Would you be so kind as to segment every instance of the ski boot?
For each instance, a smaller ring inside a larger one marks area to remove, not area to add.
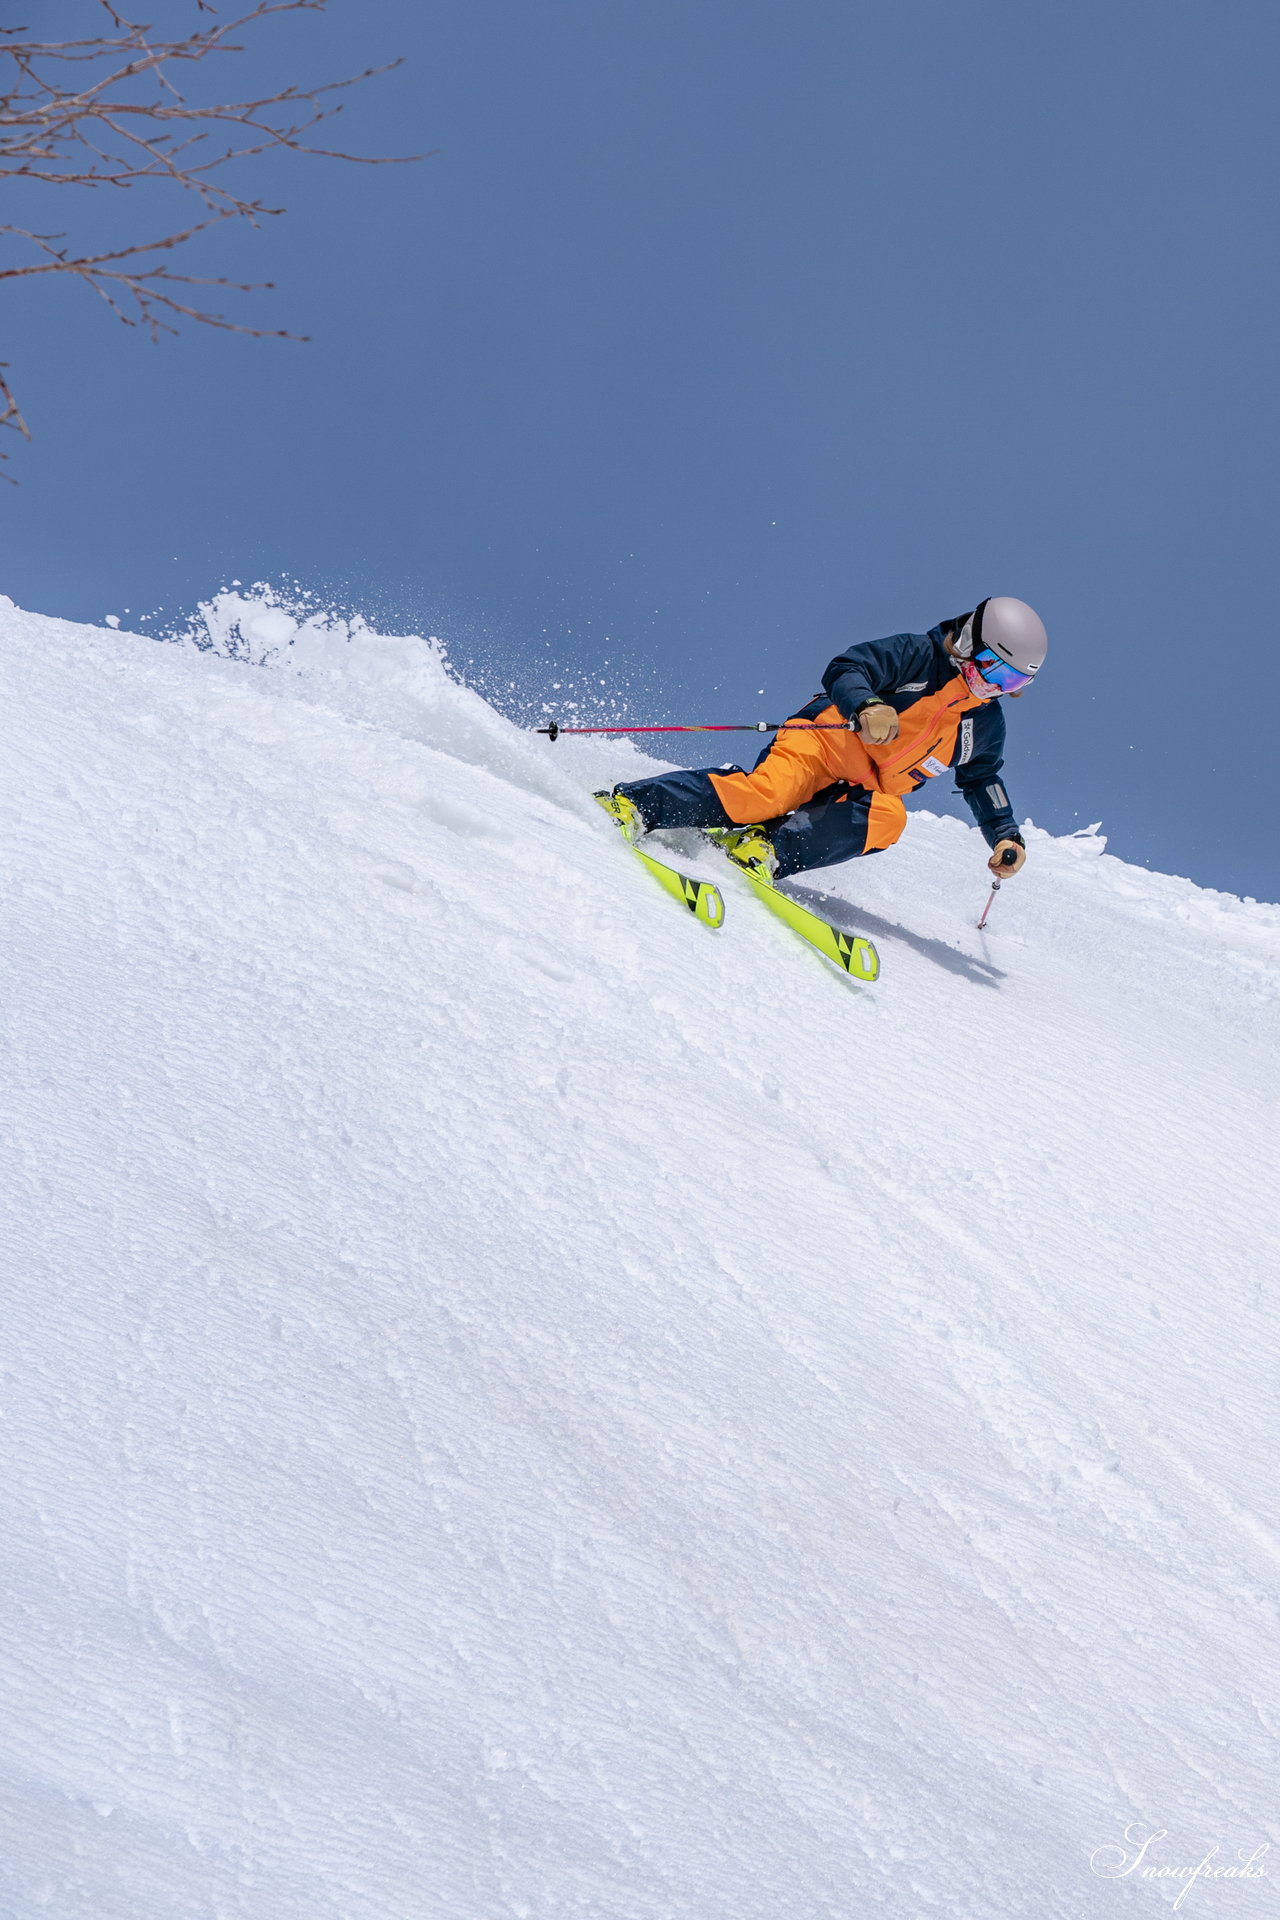
[[[648,824],[634,802],[626,795],[618,791],[603,790],[593,793],[593,799],[616,820],[625,838],[634,846],[649,831]]]
[[[730,829],[710,829],[708,835],[728,856],[734,863],[768,884],[773,885],[778,864],[778,855],[768,835],[761,826],[751,825]]]

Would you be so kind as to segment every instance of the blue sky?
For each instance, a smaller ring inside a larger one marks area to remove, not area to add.
[[[245,70],[320,79],[403,53],[406,66],[352,96],[342,137],[371,151],[437,150],[418,167],[367,170],[285,159],[254,183],[290,208],[285,218],[211,242],[199,265],[277,283],[245,315],[313,335],[305,347],[192,331],[152,348],[74,286],[5,288],[3,352],[36,436],[0,500],[0,586],[25,606],[77,618],[181,612],[228,580],[290,577],[394,627],[439,631],[517,704],[567,677],[629,688],[637,719],[776,719],[813,693],[827,659],[858,637],[926,626],[992,592],[1021,594],[1044,614],[1054,651],[1035,692],[1011,710],[1010,790],[1018,811],[1059,832],[1100,819],[1121,856],[1259,897],[1280,897],[1272,691],[1276,578],[1276,8],[1259,4],[860,4],[853,0],[335,0],[328,18],[283,22]],[[58,207],[59,221],[84,236],[163,228],[164,211],[141,201]],[[41,11],[80,26],[91,10],[70,0]],[[176,23],[195,8],[168,0],[146,16]]]

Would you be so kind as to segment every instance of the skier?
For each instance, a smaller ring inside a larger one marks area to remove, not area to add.
[[[1021,869],[1026,849],[1001,779],[1006,731],[1000,696],[1018,697],[1030,685],[1048,650],[1044,625],[1031,607],[1015,597],[985,599],[973,612],[944,621],[924,635],[907,633],[855,645],[832,661],[823,677],[823,689],[779,731],[749,773],[731,764],[717,769],[679,770],[654,779],[626,782],[596,796],[634,842],[655,828],[698,827],[709,831],[734,860],[769,881],[881,850],[897,842],[907,822],[903,797],[954,766],[956,783],[992,851],[988,866],[1002,880]]]

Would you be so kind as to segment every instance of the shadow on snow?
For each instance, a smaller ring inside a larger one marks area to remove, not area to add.
[[[784,889],[802,905],[817,913],[841,931],[870,938],[876,941],[893,941],[906,946],[947,970],[971,982],[993,987],[1006,977],[1002,970],[979,958],[968,955],[943,941],[928,937],[855,905],[841,897],[798,885],[793,878],[784,883]]]

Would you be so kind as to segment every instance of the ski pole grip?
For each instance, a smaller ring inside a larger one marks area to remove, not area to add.
[[[1017,859],[1017,848],[1010,847],[1005,850],[1001,856],[1001,865],[1007,868],[1015,864]]]

